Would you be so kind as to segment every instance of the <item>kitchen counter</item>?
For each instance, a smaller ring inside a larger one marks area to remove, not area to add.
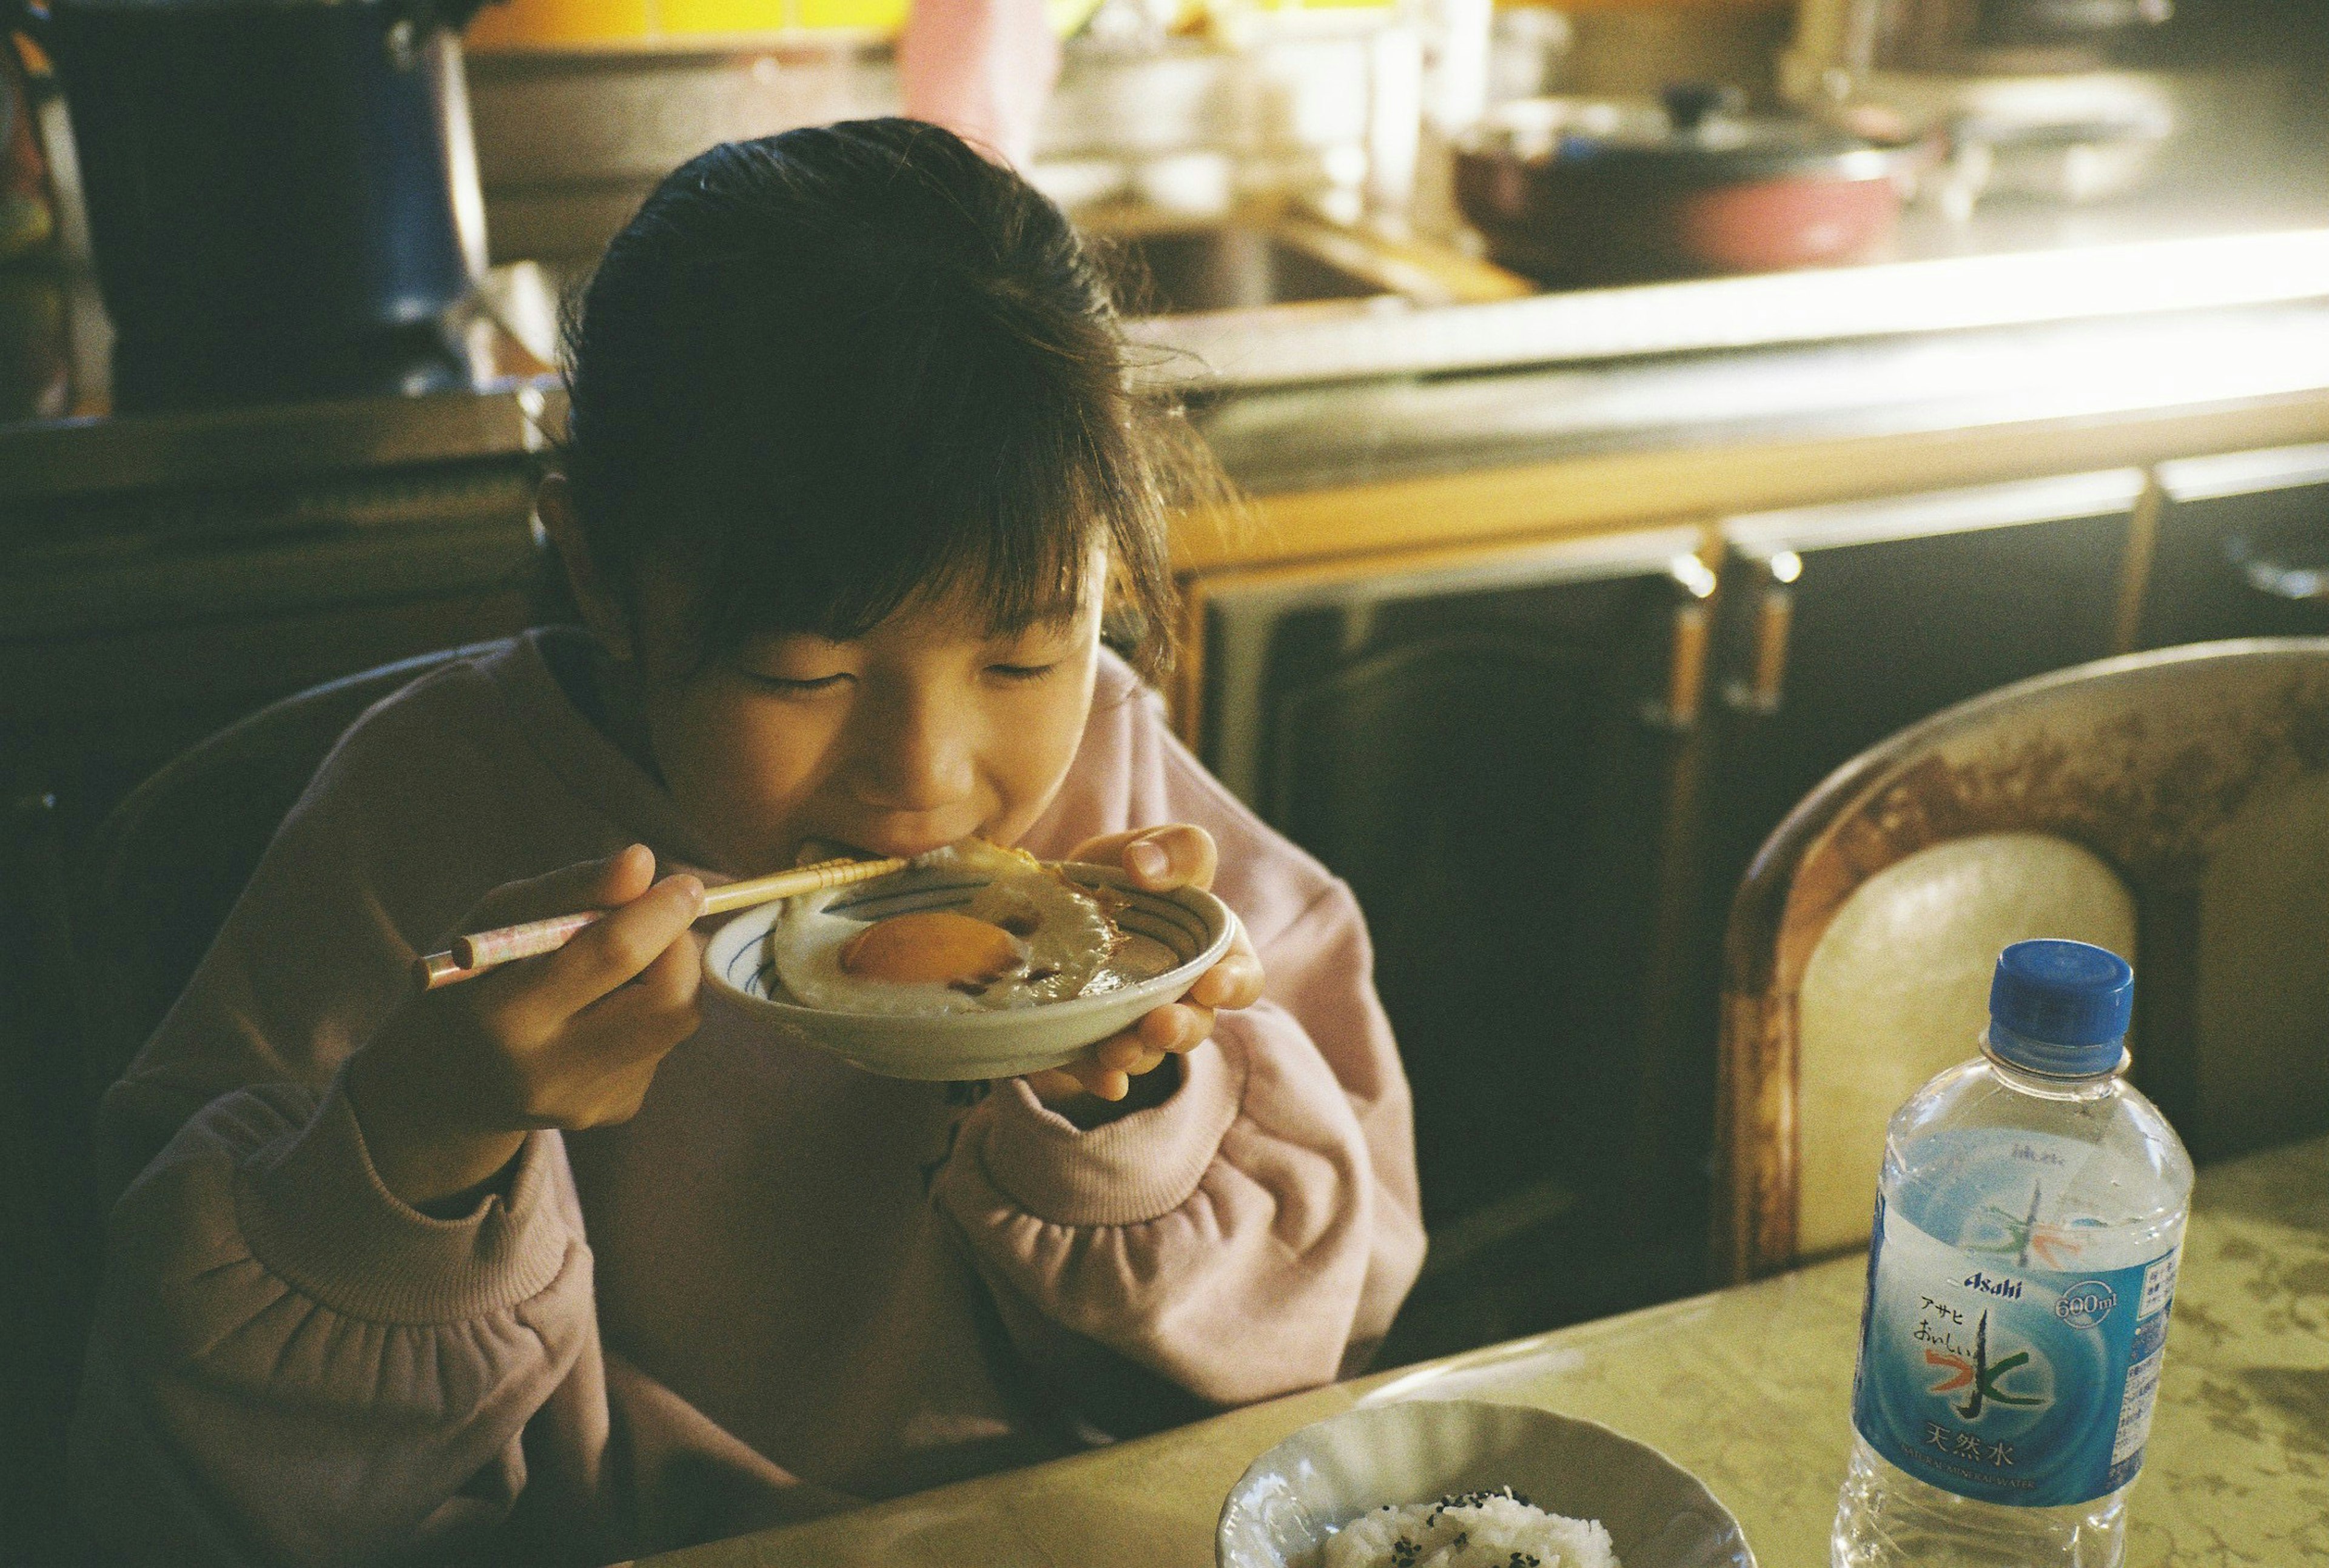
[[[2324,361],[2309,341],[2279,334],[2316,330],[2329,302],[2329,186],[2236,198],[2119,203],[2094,209],[1985,207],[1965,225],[1915,211],[1884,257],[1853,268],[1548,293],[1496,303],[1419,306],[1395,296],[1136,321],[1133,336],[1165,352],[1152,371],[1216,407],[1205,416],[1233,474],[1258,490],[1362,481],[1381,473],[1720,435],[1737,423],[1805,436],[1943,417],[1989,388],[2023,386],[2032,363],[2051,361],[2064,398],[2110,399],[2111,364],[2132,360],[2164,374],[2190,354],[2237,395],[2272,395]],[[471,384],[456,390],[249,408],[121,415],[111,408],[107,362],[111,338],[86,280],[58,279],[52,289],[0,293],[0,307],[20,312],[14,363],[0,362],[0,408],[58,413],[0,424],[0,507],[150,487],[193,487],[529,453],[560,418],[555,378],[542,365],[550,318],[540,289],[497,289],[511,332],[481,319],[465,339]],[[2192,317],[2228,317],[2235,340],[2216,350]]]
[[[1389,297],[1148,320],[1135,333],[1189,348],[1155,365],[1190,386],[1193,418],[1233,477],[1261,501],[1250,519],[1183,518],[1174,548],[1193,606],[1236,573],[1683,524],[1749,511],[2131,465],[2210,453],[2329,441],[2329,191],[2264,202],[1985,211],[1962,230],[1919,217],[1892,258],[1853,268],[1592,290],[1425,308]],[[0,729],[42,780],[72,775],[89,713],[115,710],[116,771],[130,779],[213,724],[314,679],[558,614],[529,516],[534,468],[563,422],[562,395],[544,361],[555,312],[538,270],[495,268],[493,301],[459,335],[467,384],[451,390],[151,413],[115,413],[106,397],[108,332],[88,280],[0,274],[0,363],[29,371],[53,416],[0,425]],[[1193,715],[1204,648],[1193,621],[1178,700]],[[78,789],[95,812],[118,781]]]
[[[1529,1404],[1599,1422],[1660,1450],[1698,1476],[1735,1514],[1765,1568],[1822,1564],[1850,1442],[1848,1407],[1867,1263],[1856,1253],[1775,1278],[1250,1407],[1167,1433],[797,1526],[653,1558],[659,1568],[906,1568],[1070,1563],[1080,1568],[1199,1568],[1213,1563],[1214,1522],[1222,1499],[1249,1460],[1298,1428],[1362,1404],[1409,1398],[1466,1398]],[[2229,1562],[2286,1564],[2318,1559],[2329,1503],[2329,1141],[2314,1141],[2200,1171],[2145,1465],[2129,1501],[2126,1568],[2192,1568]]]

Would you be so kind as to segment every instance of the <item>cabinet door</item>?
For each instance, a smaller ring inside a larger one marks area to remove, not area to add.
[[[1630,1173],[1671,1167],[1668,1151],[1641,1146],[1643,981],[1654,946],[1674,770],[1697,702],[1712,578],[1695,555],[1700,531],[1682,529],[1503,551],[1464,560],[1251,575],[1202,584],[1205,665],[1201,749],[1218,775],[1265,817],[1353,885],[1377,944],[1376,978],[1413,1086],[1433,1275],[1478,1265],[1525,1237],[1620,1209]],[[1519,1332],[1532,1323],[1500,1319],[1481,1332]]]
[[[2145,484],[2138,471],[2122,470],[1741,517],[1722,525],[1731,555],[1718,674],[1724,734],[1711,789],[1721,844],[1716,869],[1734,885],[1753,851],[1792,806],[1832,770],[1890,735],[1959,700],[2035,675],[2111,653],[2130,524]]]
[[[0,583],[0,771],[56,795],[66,840],[79,845],[127,792],[174,756],[238,718],[299,689],[419,653],[511,634],[553,615],[562,596],[543,538],[529,526],[533,481],[530,459],[506,458],[362,474],[309,475],[273,484],[70,499],[29,515]]]
[[[2329,444],[2207,457],[2161,465],[2156,473],[2158,511],[2152,561],[2137,634],[2137,645],[2147,648],[2241,636],[2329,634]]]

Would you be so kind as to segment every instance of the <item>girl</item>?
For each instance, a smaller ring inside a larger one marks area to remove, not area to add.
[[[1134,671],[1158,659],[1169,594],[1162,539],[1174,428],[1135,399],[1106,290],[1057,210],[936,127],[886,120],[715,147],[666,180],[609,249],[570,326],[570,440],[540,500],[589,632],[537,632],[431,675],[376,707],[344,738],[282,830],[185,996],[103,1106],[102,1130],[124,1181],[73,1438],[76,1501],[88,1529],[120,1556],[300,1563],[459,1558],[597,1562],[709,1538],[1061,1452],[1072,1442],[1330,1380],[1363,1360],[1413,1279],[1422,1253],[1407,1095],[1348,889],[1244,812],[1174,740]],[[1251,941],[1070,1072],[965,1089],[885,1080],[769,1038],[698,995],[702,886],[790,865],[811,841],[909,855],[975,833],[1050,858],[1111,856],[1152,887],[1217,879]],[[407,966],[446,934],[589,905],[615,910],[563,950],[439,993],[412,995]],[[1102,645],[1111,613],[1132,662]]]

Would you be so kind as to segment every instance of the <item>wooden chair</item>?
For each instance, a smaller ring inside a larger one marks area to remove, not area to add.
[[[1795,809],[1760,849],[1734,902],[1726,937],[1718,1075],[1712,1267],[1734,1282],[1866,1243],[1888,1116],[1925,1078],[1975,1053],[1994,956],[2007,942],[2047,934],[2090,940],[2128,957],[2137,972],[2132,1073],[2202,1160],[2329,1128],[2329,637],[2202,643],[2098,662],[2013,685],[1966,702],[1901,732],[1837,770]]]
[[[120,1074],[184,990],[278,829],[342,734],[372,704],[441,666],[484,651],[478,644],[418,655],[338,679],[286,697],[218,732],[172,760],[117,805],[92,838],[78,878],[82,895],[72,915],[88,1073],[98,1093]]]

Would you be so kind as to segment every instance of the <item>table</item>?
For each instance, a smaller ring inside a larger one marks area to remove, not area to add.
[[[1173,1432],[868,1507],[843,1516],[686,1549],[651,1560],[664,1568],[953,1568],[1033,1563],[1070,1568],[1211,1568],[1215,1516],[1223,1497],[1253,1457],[1297,1428],[1372,1397],[1485,1397],[1592,1418],[1657,1447],[1698,1475],[1738,1515],[1764,1568],[1814,1568],[1827,1562],[1827,1535],[1850,1443],[1848,1409],[1865,1262],[1854,1254],[1754,1283],[1268,1402]],[[2207,1169],[2199,1178],[2147,1460],[2130,1502],[2129,1568],[2192,1568],[2329,1561],[2329,1138]]]

